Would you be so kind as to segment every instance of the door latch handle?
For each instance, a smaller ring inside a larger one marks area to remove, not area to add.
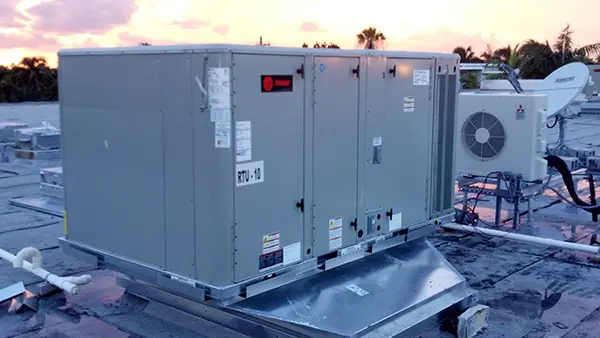
[[[297,74],[301,76],[302,79],[304,79],[305,72],[304,68],[304,64],[302,64],[296,71]]]
[[[393,219],[393,209],[391,208],[390,210],[386,212],[386,216],[390,218],[388,219],[391,220]]]
[[[356,78],[359,78],[360,74],[360,65],[361,64],[357,65],[355,69],[352,69],[352,72],[355,76],[356,74]]]
[[[304,200],[303,198],[298,202],[296,203],[296,207],[299,208],[302,213],[304,213]]]
[[[354,220],[350,222],[350,227],[354,228],[355,232],[357,229],[357,219],[355,218]]]
[[[395,79],[396,75],[396,65],[394,65],[393,68],[390,69],[389,72]]]

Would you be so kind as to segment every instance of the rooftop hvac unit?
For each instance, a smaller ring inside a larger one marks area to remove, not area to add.
[[[502,93],[494,94],[472,93],[460,93],[457,116],[458,124],[457,153],[457,173],[461,175],[485,176],[492,172],[499,171],[508,171],[522,175],[525,181],[535,181],[543,179],[547,172],[547,163],[544,159],[546,147],[546,116],[547,96],[540,94],[516,94]]]
[[[391,330],[381,322],[393,319],[398,331],[415,323],[429,323],[424,316],[436,319],[443,309],[472,300],[464,280],[424,238],[440,223],[454,219],[454,140],[459,56],[447,54],[215,45],[60,51],[59,55],[64,184],[66,237],[60,240],[66,251],[90,254],[104,264],[151,284],[195,300],[233,300],[225,305],[249,313],[303,326],[302,331],[315,328],[341,336],[355,336],[368,330]],[[308,308],[319,312],[303,319],[292,318]],[[372,308],[368,316],[356,313],[356,308]],[[429,291],[415,295],[415,288],[425,288]],[[260,296],[276,299],[276,305]],[[336,298],[340,306],[328,306]],[[341,327],[339,318],[349,319]]]

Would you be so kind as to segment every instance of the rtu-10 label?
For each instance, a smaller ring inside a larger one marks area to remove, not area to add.
[[[237,187],[260,183],[264,182],[264,161],[256,161],[254,162],[241,163],[236,165],[236,173],[235,178]]]

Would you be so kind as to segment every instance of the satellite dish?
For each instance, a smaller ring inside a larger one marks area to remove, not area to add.
[[[587,84],[590,76],[588,67],[584,64],[580,62],[574,62],[566,65],[556,70],[543,80],[543,81],[533,92],[539,94],[545,94],[548,100],[547,111],[547,116],[551,117],[561,112],[572,103],[575,98],[583,91]]]

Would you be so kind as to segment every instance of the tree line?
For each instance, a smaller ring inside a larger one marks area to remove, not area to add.
[[[20,102],[53,101],[58,101],[58,92],[57,69],[49,66],[45,58],[41,57],[25,57],[17,64],[13,64],[9,67],[0,65],[0,102],[9,102],[13,103]]]
[[[578,61],[588,64],[600,63],[600,42],[590,44],[577,48],[572,38],[573,32],[568,24],[559,34],[554,44],[528,39],[524,43],[513,46],[508,45],[494,50],[488,45],[485,51],[479,55],[469,46],[465,47],[461,46],[454,48],[453,53],[458,54],[462,63],[505,63],[515,69],[519,68],[521,77],[527,79],[543,79],[555,70],[568,63]],[[57,101],[58,96],[57,69],[49,66],[43,57],[27,57],[17,64],[13,64],[9,67],[0,66],[0,102]],[[356,42],[360,48],[371,49],[384,49],[387,37],[375,27],[368,27],[356,34]],[[464,88],[475,88],[479,86],[476,76],[472,73],[464,73],[461,78]],[[311,48],[324,48],[341,49],[338,44],[331,42],[315,42]],[[503,75],[492,75],[487,78],[503,78]],[[150,46],[149,42],[142,42],[139,46]],[[303,43],[302,48],[309,48],[308,43]]]

